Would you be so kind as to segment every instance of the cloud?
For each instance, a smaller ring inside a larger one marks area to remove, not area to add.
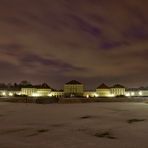
[[[146,80],[147,78],[145,74],[148,72],[147,60],[148,42],[147,44],[148,36],[148,17],[147,2],[144,0],[124,0],[126,1],[116,0],[107,1],[101,0],[100,1],[94,0],[62,0],[58,1],[52,0],[15,0],[11,1],[5,0],[0,0],[0,62],[5,64],[8,70],[3,71],[0,75],[4,75],[9,73],[9,69],[14,69],[13,80],[17,80],[16,74],[19,75],[19,79],[27,78],[35,82],[39,82],[39,80],[47,81],[53,85],[58,80],[60,84],[67,80],[76,78],[95,85],[101,80],[109,83],[115,81],[125,82],[128,85],[140,84],[147,85]],[[129,80],[127,81],[128,76],[129,76]],[[137,76],[139,80],[136,79]]]

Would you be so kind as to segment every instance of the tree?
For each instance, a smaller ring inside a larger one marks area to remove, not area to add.
[[[29,81],[25,80],[21,81],[19,85],[22,86],[32,86],[32,85]]]

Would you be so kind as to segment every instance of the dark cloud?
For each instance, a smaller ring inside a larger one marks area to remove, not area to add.
[[[128,86],[141,85],[148,85],[146,73],[148,72],[147,60],[148,44],[148,16],[147,18],[148,10],[147,8],[148,2],[144,0],[127,0],[123,1],[119,0],[113,0],[109,1],[101,0],[62,0],[58,1],[52,0],[0,0],[0,65],[3,70],[0,74],[0,81],[18,81],[22,79],[27,79],[37,83],[44,81],[46,81],[55,87],[61,87],[63,83],[71,79],[77,79],[83,82],[91,88],[98,85],[98,83],[105,82],[110,84],[120,82]]]

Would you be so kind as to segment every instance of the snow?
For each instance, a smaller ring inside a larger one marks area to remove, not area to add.
[[[140,148],[148,148],[148,104],[144,103],[97,103],[75,104],[52,104],[42,105],[34,104],[4,103],[0,103],[0,148]],[[128,121],[133,121],[131,123]]]

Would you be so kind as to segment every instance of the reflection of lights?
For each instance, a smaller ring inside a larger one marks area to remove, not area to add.
[[[139,94],[141,97],[143,95],[142,91],[140,91]]]

